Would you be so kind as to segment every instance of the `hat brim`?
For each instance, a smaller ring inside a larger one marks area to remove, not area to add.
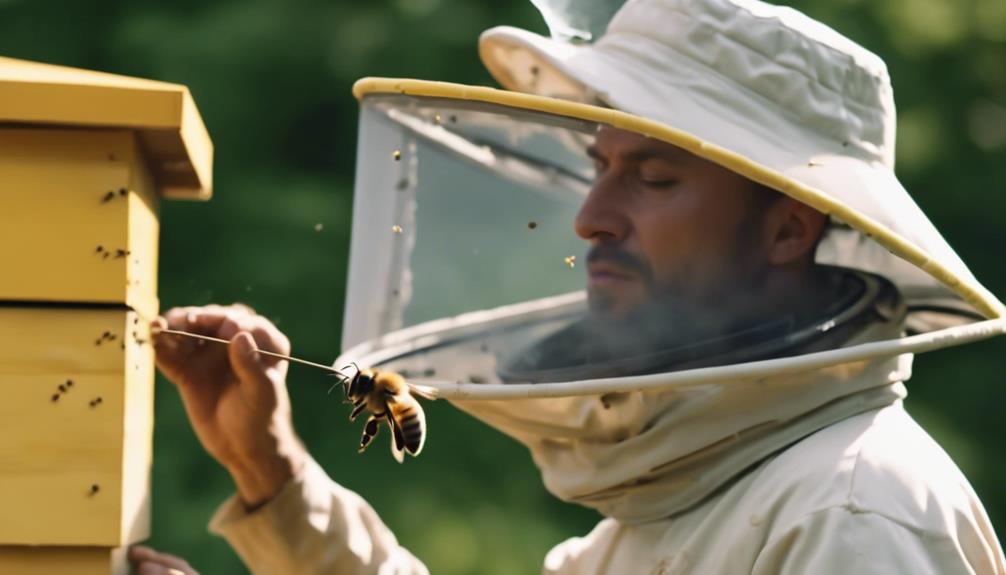
[[[895,282],[917,310],[925,312],[927,330],[972,320],[979,316],[995,318],[1004,316],[1004,306],[976,281],[890,172],[849,158],[835,157],[820,165],[801,164],[796,157],[783,169],[757,162],[734,151],[671,126],[619,110],[567,100],[497,89],[409,79],[365,78],[355,83],[353,90],[358,99],[368,94],[397,93],[416,96],[476,101],[587,120],[646,135],[672,144],[794,198],[832,217],[857,232],[854,236],[837,234],[842,240],[832,247],[823,244],[821,261],[880,273]],[[929,244],[925,248],[831,193],[828,189],[855,190],[867,200],[878,201],[866,190],[881,189],[891,192],[873,211],[896,215],[900,212],[928,233]]]

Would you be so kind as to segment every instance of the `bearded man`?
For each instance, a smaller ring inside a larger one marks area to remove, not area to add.
[[[905,333],[971,306],[971,315],[1001,316],[1002,304],[982,290],[893,177],[893,99],[886,70],[878,57],[795,11],[748,0],[629,0],[594,44],[574,45],[503,27],[485,32],[479,49],[489,69],[508,89],[560,98],[555,101],[418,82],[365,82],[357,86],[366,108],[385,122],[361,135],[361,151],[380,139],[381,130],[398,130],[412,147],[393,151],[403,185],[365,186],[367,194],[409,194],[409,201],[389,203],[416,226],[394,224],[395,232],[432,229],[423,220],[423,167],[437,162],[414,144],[427,141],[513,180],[531,181],[539,140],[493,139],[490,132],[506,115],[537,125],[509,133],[548,135],[569,118],[593,124],[556,137],[549,150],[574,149],[593,167],[571,226],[587,247],[587,305],[533,337],[493,357],[491,375],[502,385],[558,385],[562,382],[636,381],[613,392],[506,401],[455,400],[456,405],[527,445],[551,493],[597,510],[606,516],[591,533],[562,542],[545,557],[543,573],[889,574],[1004,573],[1003,552],[976,495],[954,463],[902,407],[913,356]],[[158,366],[177,385],[201,443],[232,475],[238,491],[211,522],[255,573],[427,573],[425,566],[400,544],[365,500],[334,482],[308,454],[293,430],[285,382],[287,363],[258,354],[257,349],[289,354],[289,341],[271,323],[244,306],[171,309],[162,325],[230,340],[231,347],[199,346],[166,335],[157,339]],[[402,245],[355,228],[348,322],[365,348],[408,363],[427,344],[429,356],[481,337],[524,329],[526,314],[562,306],[501,306],[438,323],[408,320],[410,282],[376,257],[420,258],[422,231]],[[783,367],[758,378],[747,373],[677,388],[646,389],[664,376],[736,365],[758,370],[772,361]],[[377,212],[358,191],[356,227],[372,234]],[[363,282],[381,276],[393,289],[353,288],[354,269],[367,269]],[[545,174],[555,182],[577,179],[558,159]],[[367,175],[369,156],[363,156],[357,179],[389,177],[384,163]],[[151,567],[174,560],[142,549],[136,558]],[[850,352],[829,364],[793,363],[837,351]],[[907,346],[875,354],[873,344],[900,341]],[[457,100],[456,115],[439,112],[445,101]]]

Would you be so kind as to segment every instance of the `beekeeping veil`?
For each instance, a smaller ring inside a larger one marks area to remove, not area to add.
[[[889,76],[880,58],[798,12],[750,0],[631,0],[615,12],[619,3],[591,2],[579,19],[567,17],[575,3],[540,1],[554,38],[506,27],[490,29],[480,37],[481,59],[506,90],[403,79],[363,79],[353,87],[361,106],[350,272],[340,366],[350,362],[403,372],[414,381],[437,386],[442,396],[528,445],[551,492],[625,521],[642,521],[670,515],[693,504],[741,470],[819,428],[864,410],[898,401],[910,372],[911,354],[1002,333],[1004,305],[981,286],[896,179],[893,171],[895,115]],[[594,186],[594,166],[587,152],[605,130],[627,131],[665,142],[827,213],[831,222],[815,254],[826,281],[807,288],[829,294],[812,312],[797,311],[735,322],[731,302],[750,300],[754,287],[742,285],[717,308],[698,304],[670,290],[630,319],[601,318],[586,297],[588,244],[574,234],[573,220]]]

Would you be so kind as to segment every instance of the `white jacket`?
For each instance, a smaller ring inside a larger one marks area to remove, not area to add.
[[[546,556],[543,574],[669,574],[673,573],[762,574],[1005,574],[1003,552],[979,500],[959,470],[939,446],[910,417],[899,403],[851,417],[813,434],[756,466],[693,508],[668,519],[632,525],[605,518],[590,534],[561,543]],[[425,566],[402,546],[365,501],[334,482],[313,462],[272,501],[249,515],[235,498],[225,503],[211,522],[211,531],[224,535],[254,574],[338,573],[342,574],[427,573]]]

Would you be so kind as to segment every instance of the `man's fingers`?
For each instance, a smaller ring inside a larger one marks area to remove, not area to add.
[[[158,367],[174,384],[187,385],[192,377],[219,378],[221,370],[227,367],[227,353],[223,344],[204,341],[184,336],[163,333],[154,338],[155,359]]]
[[[261,316],[230,316],[222,323],[218,332],[218,337],[229,340],[242,331],[248,332],[254,337],[257,347],[264,350],[289,356],[290,350],[290,344],[286,336],[267,319]]]
[[[178,382],[186,365],[190,363],[194,352],[200,344],[195,339],[173,334],[155,333],[153,339],[158,367],[172,380]],[[202,313],[211,313],[197,311],[204,308],[183,307],[185,308],[174,308],[155,320],[154,325],[160,328],[195,333],[205,333],[205,330],[199,328],[196,324],[196,319]]]
[[[183,330],[187,328],[189,323],[194,317],[204,314],[213,314],[218,313],[219,306],[190,307],[179,307],[173,308],[162,314],[168,325],[169,329],[179,330]]]
[[[290,349],[289,340],[266,318],[255,313],[253,309],[243,304],[234,304],[229,306],[207,306],[200,308],[176,308],[166,313],[166,320],[170,328],[230,340],[240,331],[247,331],[253,334],[259,347],[265,350],[288,355]]]
[[[187,306],[173,308],[164,314],[169,329],[188,331],[205,335],[215,335],[223,321],[229,318],[251,317],[255,316],[255,311],[247,305],[237,303],[227,306],[222,306],[214,304],[200,307]]]
[[[155,339],[157,365],[169,379],[178,384],[184,399],[196,401],[209,390],[208,384],[226,381],[226,372],[233,371],[241,382],[250,383],[249,393],[257,394],[269,389],[267,373],[270,368],[277,367],[283,360],[267,355],[257,353],[257,349],[288,355],[290,351],[290,341],[268,319],[254,314],[254,310],[244,305],[225,306],[183,307],[169,310],[158,324],[169,328],[218,338],[231,342],[231,346],[173,334],[162,334]],[[233,340],[240,333],[250,334],[250,340]]]
[[[194,570],[183,570],[162,565],[157,563],[149,562],[145,562],[138,564],[137,573],[139,575],[198,575]]]
[[[182,340],[182,336],[167,334],[159,334],[155,331],[152,335],[152,341],[155,352],[155,360],[158,367],[172,382],[179,382],[182,378],[182,372],[187,354],[191,351]],[[159,317],[154,320],[154,326],[160,329],[170,329],[166,318]]]
[[[171,567],[182,569],[189,569],[191,568],[185,560],[177,556],[160,552],[148,546],[142,545],[134,545],[129,550],[128,554],[130,561],[136,562],[147,561],[159,563]]]
[[[206,341],[180,335],[162,333],[156,336],[154,341],[158,365],[168,377],[177,383],[184,383],[184,374],[196,369],[202,370],[221,361],[226,361],[227,353],[219,343],[215,344]],[[158,327],[229,340],[233,333],[220,334],[225,324],[236,321],[245,322],[256,316],[250,307],[240,304],[230,306],[211,305],[200,307],[177,307],[166,312],[163,318],[158,318],[155,322]]]
[[[128,555],[130,562],[137,566],[138,574],[143,575],[199,575],[183,558],[168,554],[159,552],[147,546],[138,545],[130,548]]]

